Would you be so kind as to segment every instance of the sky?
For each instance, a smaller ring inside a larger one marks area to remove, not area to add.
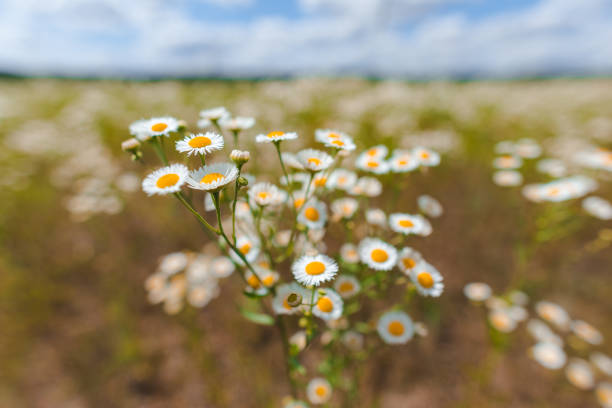
[[[245,0],[0,0],[0,72],[28,75],[139,77],[205,77],[336,76],[351,75],[415,79],[450,78],[503,78],[560,75],[583,76],[612,74],[612,0]]]

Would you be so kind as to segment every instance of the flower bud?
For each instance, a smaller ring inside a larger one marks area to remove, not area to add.
[[[237,150],[233,150],[230,154],[230,158],[237,166],[241,166],[250,160],[250,152],[246,151]]]
[[[127,152],[132,151],[139,148],[140,144],[140,142],[135,138],[131,138],[126,140],[121,143],[121,148],[122,150]]]
[[[249,185],[248,181],[244,176],[243,178],[242,176],[238,178],[238,185],[241,187],[245,187]]]
[[[292,307],[297,307],[301,305],[302,301],[302,296],[299,294],[295,293],[291,293],[287,298],[287,303]]]

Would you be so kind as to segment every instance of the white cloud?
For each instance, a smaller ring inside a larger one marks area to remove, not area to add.
[[[542,0],[522,9],[474,19],[462,13],[442,14],[444,4],[459,4],[460,0],[359,0],[359,7],[354,0],[298,0],[304,14],[298,18],[262,16],[246,21],[212,21],[205,16],[194,15],[187,6],[194,0],[165,1],[161,0],[4,0],[0,5],[0,69],[26,73],[184,75],[219,75],[236,76],[335,73],[369,74],[417,77],[431,77],[465,75],[506,76],[563,72],[579,74],[612,72],[612,47],[608,47],[612,34],[612,3],[608,0]],[[255,9],[254,0],[222,0],[227,7]]]

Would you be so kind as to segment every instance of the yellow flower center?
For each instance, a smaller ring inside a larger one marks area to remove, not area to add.
[[[379,163],[374,161],[369,161],[367,164],[367,166],[371,168],[375,168],[379,166]]]
[[[224,178],[223,174],[217,173],[210,173],[206,175],[201,179],[200,183],[209,184],[214,182],[223,180]]]
[[[409,228],[413,226],[414,226],[413,222],[407,219],[403,219],[398,222],[401,227],[405,228]]]
[[[312,157],[307,160],[307,161],[310,165],[311,164],[318,166],[322,164],[321,160],[317,158],[313,157]]]
[[[161,132],[165,130],[168,126],[166,123],[160,122],[161,123],[156,123],[151,126],[151,130],[155,132]]]
[[[413,267],[417,264],[416,263],[412,258],[404,258],[403,257],[402,262],[405,268],[410,269],[415,268]]]
[[[403,323],[399,321],[396,320],[391,322],[388,325],[388,331],[391,335],[396,336],[401,336],[404,332],[405,331]]]
[[[422,272],[417,276],[417,280],[421,286],[428,289],[432,287],[434,284],[434,280],[432,276],[427,272]]]
[[[508,327],[509,322],[507,317],[503,314],[496,314],[496,315],[492,317],[492,323],[494,327],[500,329],[504,329]]]
[[[304,204],[305,199],[301,198],[297,198],[299,199],[295,199],[294,204],[295,208],[298,209]]]
[[[377,149],[373,149],[375,148],[371,149],[366,153],[370,156],[375,156],[377,153]]]
[[[317,302],[317,306],[319,310],[325,313],[330,313],[333,309],[333,304],[331,300],[327,297],[321,297]]]
[[[332,139],[336,139],[340,138],[340,135],[336,133],[332,132],[328,134],[328,138]]]
[[[269,138],[272,138],[282,136],[285,134],[283,131],[273,131],[267,134],[268,139]]]
[[[292,308],[292,307],[288,302],[287,297],[285,297],[283,301],[283,307],[288,310],[291,310]]]
[[[169,173],[162,176],[157,179],[156,186],[159,188],[165,188],[173,186],[179,181],[179,177],[178,175],[173,173]]]
[[[251,244],[249,243],[245,243],[239,248],[240,252],[244,255],[248,254],[251,248]]]
[[[315,222],[319,220],[319,213],[317,209],[313,207],[309,207],[305,209],[304,214],[307,219],[311,221]]]
[[[258,197],[263,200],[269,197],[269,193],[264,191],[257,193],[257,195]]]
[[[605,389],[599,389],[596,391],[598,399],[605,404],[611,401],[612,399],[612,393],[609,392]]]
[[[407,160],[402,159],[398,161],[398,164],[401,166],[407,165],[408,161],[407,163]]]
[[[389,258],[388,254],[385,250],[376,248],[378,249],[374,249],[371,253],[371,259],[376,262],[380,263],[385,262]]]
[[[336,146],[340,146],[340,147],[345,145],[345,143],[343,141],[339,140],[334,140],[330,143],[336,145]]]
[[[308,263],[305,268],[305,270],[308,275],[319,275],[323,273],[326,269],[325,264],[319,261],[315,261]]]
[[[190,139],[188,143],[190,147],[195,148],[200,148],[205,147],[211,144],[211,140],[207,137],[203,136],[197,136],[191,139]]]
[[[314,182],[315,186],[320,187],[321,187],[325,186],[327,179],[326,177],[319,177],[314,180]]]
[[[340,292],[350,292],[352,291],[354,287],[353,283],[349,281],[345,281],[340,284],[338,289],[339,289]]]
[[[324,397],[327,393],[327,391],[326,387],[322,386],[317,386],[315,389],[315,391],[316,395],[320,397]]]
[[[426,159],[430,157],[428,156],[430,156],[428,152],[422,151],[424,152],[421,152],[420,156],[422,157],[420,158]]]
[[[339,184],[345,184],[347,182],[347,178],[343,176],[342,176],[340,177],[339,177],[337,181],[338,181]]]
[[[275,281],[275,279],[273,275],[269,275],[262,279],[263,284],[266,286],[271,286]]]
[[[259,281],[255,275],[252,275],[248,277],[247,282],[249,285],[250,286],[255,289],[259,288],[260,284]]]

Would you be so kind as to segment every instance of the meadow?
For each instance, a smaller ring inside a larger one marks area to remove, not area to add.
[[[140,186],[144,177],[160,165],[152,149],[143,149],[143,159],[134,161],[120,147],[130,136],[129,125],[139,119],[167,115],[186,121],[188,129],[195,132],[200,110],[223,106],[236,115],[256,118],[255,126],[240,134],[241,148],[252,153],[244,171],[277,183],[281,171],[274,147],[256,142],[255,135],[279,129],[295,131],[300,137],[283,143],[294,151],[317,146],[314,139],[316,129],[337,129],[352,136],[359,152],[380,144],[392,150],[423,146],[441,155],[440,164],[400,175],[381,175],[382,194],[359,200],[360,209],[381,208],[385,213],[418,211],[417,197],[426,194],[438,199],[444,214],[430,219],[433,232],[426,239],[414,238],[414,247],[444,275],[444,291],[438,298],[411,296],[409,315],[427,331],[401,346],[381,345],[370,318],[383,310],[385,298],[370,296],[368,306],[354,306],[369,349],[368,359],[360,353],[346,370],[359,376],[354,384],[343,380],[346,373],[337,373],[320,336],[295,370],[298,383],[321,373],[337,378],[328,406],[383,407],[610,407],[596,384],[611,383],[612,366],[593,364],[593,353],[612,355],[612,283],[612,221],[592,216],[582,204],[587,193],[612,201],[612,152],[612,126],[612,81],[607,79],[476,82],[410,82],[309,78],[284,81],[87,81],[43,79],[0,81],[0,406],[8,407],[279,407],[290,393],[279,339],[270,327],[247,320],[241,310],[252,308],[254,300],[242,295],[245,284],[234,274],[219,281],[219,291],[205,306],[152,304],[145,285],[164,255],[180,251],[220,255],[218,246],[174,199],[146,195]],[[594,383],[581,389],[570,382],[563,369],[546,369],[528,351],[536,342],[527,322],[534,318],[547,320],[537,304],[546,300],[561,305],[574,321],[588,321],[604,341],[591,341],[577,330],[552,326],[570,360],[589,361]],[[522,186],[580,174],[598,183],[585,194],[557,201],[533,200]],[[508,143],[526,139],[542,151],[535,157],[523,157],[518,186],[494,183],[494,160],[507,152]],[[515,302],[527,315],[512,318],[512,328],[498,327],[499,321],[490,314],[497,306],[467,300],[463,289],[470,281],[487,283],[501,302]],[[336,252],[349,238],[338,226],[330,226],[325,245]],[[403,299],[403,278],[390,282],[389,298]],[[592,165],[592,154],[608,155],[609,167]],[[368,224],[361,219],[344,225],[357,233]],[[538,164],[545,158],[555,158],[556,172]],[[232,137],[226,136],[226,147],[218,154],[228,161]],[[290,278],[290,264],[279,263],[279,275]],[[290,334],[298,330],[298,321],[287,321]]]

